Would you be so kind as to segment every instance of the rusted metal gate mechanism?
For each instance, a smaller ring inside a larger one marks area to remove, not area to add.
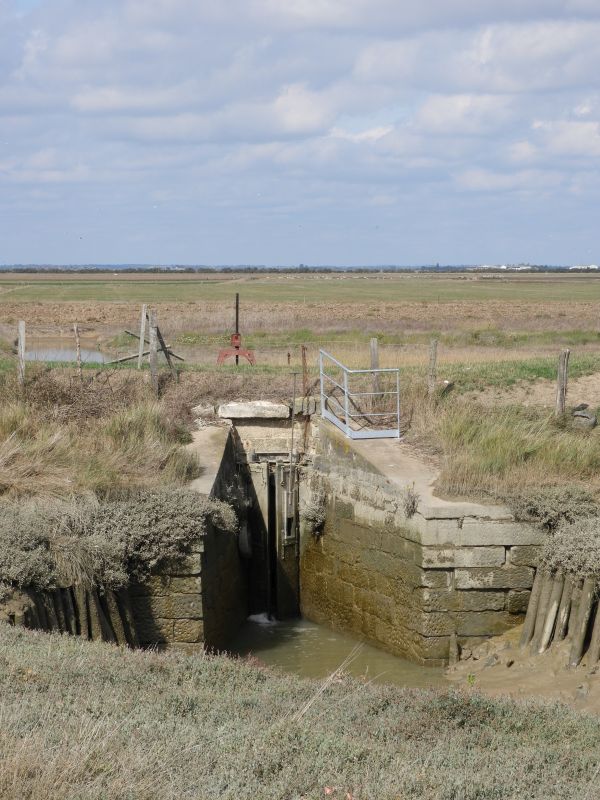
[[[242,347],[242,338],[239,329],[239,293],[235,294],[235,332],[231,335],[230,346],[219,351],[217,361],[217,365],[222,365],[229,357],[234,357],[236,365],[238,365],[240,356],[244,358],[249,362],[249,364],[254,366],[256,362],[255,356],[253,351]]]

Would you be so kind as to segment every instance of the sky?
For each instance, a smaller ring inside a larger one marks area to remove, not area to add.
[[[600,0],[195,0],[0,0],[0,263],[86,263],[336,265],[519,263],[586,264],[600,261]]]

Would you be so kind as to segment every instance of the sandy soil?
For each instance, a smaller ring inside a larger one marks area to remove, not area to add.
[[[495,637],[477,648],[456,666],[449,667],[446,673],[448,680],[464,689],[481,692],[493,696],[507,696],[518,698],[534,697],[566,703],[578,709],[600,714],[600,668],[590,671],[584,657],[582,664],[576,669],[566,668],[570,644],[566,642],[554,643],[545,654],[532,656],[528,650],[521,651],[517,645],[522,630],[520,626],[499,637]]]
[[[531,383],[521,383],[508,388],[501,388],[491,387],[482,392],[472,393],[471,397],[486,405],[492,406],[502,404],[511,404],[529,406],[541,406],[549,409],[554,408],[556,396],[556,386],[555,381],[539,380]],[[568,389],[567,406],[574,406],[584,402],[594,409],[600,405],[600,372],[569,381]]]

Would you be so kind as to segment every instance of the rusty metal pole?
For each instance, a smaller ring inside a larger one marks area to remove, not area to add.
[[[236,293],[235,300],[235,334],[239,336],[239,293]],[[240,365],[239,364],[239,356],[236,354],[235,359],[236,366]]]
[[[298,373],[293,372],[293,386],[291,410],[291,431],[290,454],[290,465],[288,477],[288,503],[291,503],[293,483],[292,479],[293,467],[294,443],[295,404],[296,394],[296,378]]]

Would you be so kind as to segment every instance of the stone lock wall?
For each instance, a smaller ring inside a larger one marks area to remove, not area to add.
[[[317,537],[305,528],[302,532],[301,557],[301,612],[314,621],[330,624],[363,637],[390,652],[423,664],[440,665],[448,660],[451,634],[456,633],[461,648],[470,648],[486,637],[501,633],[520,622],[527,607],[541,533],[529,525],[516,523],[507,508],[442,503],[432,508],[422,507],[412,516],[406,517],[399,489],[377,473],[336,454],[316,456],[301,485],[305,500],[318,484],[327,496],[327,519],[321,535]]]
[[[219,650],[224,648],[247,616],[247,602],[246,579],[238,548],[238,536],[211,526],[192,546],[187,555],[152,577],[146,583],[132,586],[130,591],[137,634],[141,645],[151,645],[193,653],[205,648]],[[214,497],[231,500],[231,489],[237,483],[234,440],[230,434],[226,440],[220,465],[211,492]]]

